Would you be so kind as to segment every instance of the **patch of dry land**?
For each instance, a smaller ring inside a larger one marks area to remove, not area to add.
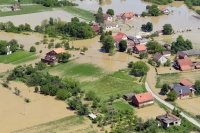
[[[151,118],[155,119],[156,117],[156,116],[165,114],[166,112],[164,109],[160,108],[158,104],[156,103],[152,104],[154,105],[147,106],[143,108],[139,108],[138,110],[138,108],[134,108],[135,111],[137,115],[143,119],[144,120],[150,119]]]
[[[2,133],[6,133],[26,128],[32,126],[44,123],[62,118],[69,116],[75,115],[74,112],[67,109],[67,105],[64,102],[56,100],[55,101],[55,97],[41,95],[41,94],[34,93],[34,88],[32,87],[28,87],[24,84],[20,82],[17,82],[11,81],[9,85],[12,89],[13,90],[9,90],[0,86],[0,123],[1,131]],[[14,92],[14,88],[16,87],[21,90],[21,92],[20,96],[15,95]],[[24,98],[28,98],[31,102],[30,103],[26,103],[24,102]]]
[[[194,97],[196,98],[192,98],[186,99],[176,100],[176,102],[178,105],[180,107],[189,112],[190,112],[195,115],[200,115],[200,105],[199,107],[200,101],[200,97]]]

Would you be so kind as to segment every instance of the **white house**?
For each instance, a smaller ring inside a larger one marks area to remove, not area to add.
[[[165,64],[163,63],[167,62],[168,59],[166,57],[159,53],[157,53],[153,56],[153,60],[156,62],[161,62],[161,64]]]
[[[107,21],[112,21],[113,19],[113,17],[111,15],[107,14],[103,14],[104,20]]]
[[[101,24],[101,27],[106,30],[111,30],[115,28],[118,28],[118,24],[114,22],[104,22],[105,23]]]
[[[171,12],[166,8],[159,8],[159,10],[165,14],[169,14]]]

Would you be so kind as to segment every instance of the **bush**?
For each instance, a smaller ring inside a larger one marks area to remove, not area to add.
[[[39,42],[34,43],[37,45],[38,45],[41,43]]]
[[[55,63],[53,61],[50,65],[50,67],[54,67],[55,65]]]
[[[61,48],[62,47],[60,43],[56,43],[55,48]]]
[[[42,50],[38,51],[41,53],[42,53]]]
[[[35,90],[36,94],[39,90],[39,89],[36,85]]]
[[[23,100],[27,103],[31,102],[30,101],[30,99],[26,98]]]
[[[54,42],[54,39],[51,39],[50,42]]]
[[[56,97],[61,100],[65,100],[71,96],[71,94],[65,89],[61,89],[57,91]]]
[[[36,52],[36,48],[33,46],[31,46],[30,51],[31,52]]]

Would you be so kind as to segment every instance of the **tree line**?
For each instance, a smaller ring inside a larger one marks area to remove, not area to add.
[[[8,42],[4,40],[0,40],[0,55],[5,55],[7,52],[7,46],[10,46],[10,50],[12,53],[15,52],[20,49],[23,50],[24,46],[23,45],[19,45],[17,40],[13,39]]]
[[[165,5],[173,2],[171,1],[173,0],[145,0],[143,1],[150,2],[161,5]]]
[[[62,1],[54,0],[33,0],[33,3],[40,4],[41,4],[46,7],[55,7],[70,6],[78,6],[78,4],[70,2],[71,1],[65,0],[60,0]]]

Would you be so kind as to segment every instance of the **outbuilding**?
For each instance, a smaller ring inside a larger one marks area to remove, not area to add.
[[[154,99],[151,93],[150,92],[146,92],[146,93],[137,94],[132,97],[132,101],[133,105],[138,106],[136,107],[140,107],[146,105],[153,104],[154,103]]]

